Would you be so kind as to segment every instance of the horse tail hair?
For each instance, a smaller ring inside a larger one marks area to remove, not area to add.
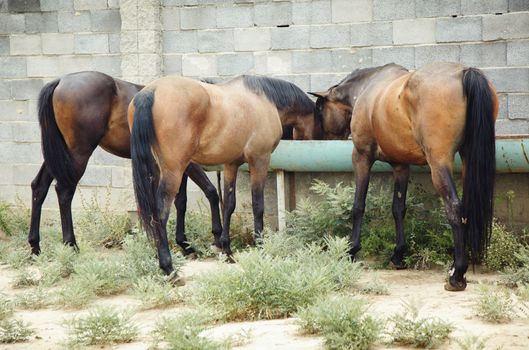
[[[461,151],[466,163],[465,177],[463,181],[462,216],[465,229],[465,236],[470,248],[472,263],[478,263],[482,260],[491,237],[493,216],[493,200],[496,164],[495,155],[495,136],[493,92],[486,77],[478,68],[466,68],[463,74],[463,90],[467,101],[466,122],[463,145]]]
[[[154,91],[150,90],[144,90],[137,93],[133,100],[135,109],[133,125],[131,135],[131,153],[133,176],[134,189],[140,218],[148,234],[153,236],[152,227],[160,224],[156,194],[159,182],[160,172],[157,162],[153,154],[152,147],[156,140],[153,122],[152,107],[154,103]]]
[[[69,151],[63,136],[58,128],[53,107],[53,94],[61,79],[57,79],[48,83],[41,89],[38,99],[38,115],[41,132],[41,142],[43,155],[47,168],[60,185],[69,187],[75,186],[78,181],[73,159]]]

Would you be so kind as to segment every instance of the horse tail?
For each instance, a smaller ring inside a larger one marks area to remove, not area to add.
[[[46,84],[41,90],[38,99],[38,115],[41,132],[41,142],[43,155],[47,168],[58,183],[64,186],[75,186],[77,182],[77,176],[73,159],[69,151],[63,136],[57,125],[53,105],[53,94],[61,79],[57,79]]]
[[[131,135],[131,153],[133,176],[134,189],[140,218],[148,234],[152,236],[154,233],[151,228],[160,224],[156,194],[159,181],[160,171],[152,150],[152,147],[156,140],[153,123],[152,107],[154,103],[154,91],[150,90],[138,92],[133,100],[135,109],[133,125]]]
[[[463,145],[461,151],[466,163],[462,203],[462,217],[466,232],[465,236],[470,248],[472,263],[479,263],[486,251],[492,232],[493,208],[493,198],[495,179],[495,137],[493,92],[486,77],[478,68],[466,68],[463,74],[463,90],[467,101],[466,122]]]

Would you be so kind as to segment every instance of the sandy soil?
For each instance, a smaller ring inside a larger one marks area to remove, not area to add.
[[[468,273],[469,284],[465,292],[457,293],[446,292],[443,288],[444,274],[440,272],[404,271],[377,271],[378,277],[389,287],[390,295],[378,296],[366,296],[372,303],[371,312],[381,317],[387,317],[402,310],[401,301],[416,297],[423,302],[421,316],[435,316],[451,322],[457,327],[452,336],[459,337],[472,334],[488,339],[486,349],[529,349],[529,319],[518,318],[507,324],[488,324],[478,319],[472,307],[473,301],[476,297],[478,281],[493,281],[499,276]],[[276,320],[224,324],[204,332],[205,336],[215,339],[223,339],[230,337],[237,339],[239,344],[235,349],[247,350],[262,349],[322,349],[322,338],[300,336],[293,319]],[[0,349],[15,349],[19,350],[34,349],[44,350],[60,348],[67,338],[65,325],[73,316],[88,312],[85,310],[76,312],[52,309],[33,311],[16,311],[15,316],[29,322],[36,331],[36,336],[28,342],[11,345],[0,345]],[[104,348],[126,350],[147,349],[149,345],[149,333],[152,329],[156,320],[162,315],[169,316],[183,310],[185,305],[161,310],[153,310],[138,312],[133,319],[140,325],[141,331],[140,341],[133,343]],[[197,273],[213,271],[218,267],[217,263],[212,261],[189,261],[182,272],[189,283]],[[11,288],[11,282],[16,272],[0,266],[0,291],[9,295],[22,292]],[[121,295],[115,297],[99,299],[96,303],[101,305],[134,306],[138,302],[130,296]],[[447,343],[440,349],[459,349],[454,343]],[[374,349],[386,349],[385,345],[379,345]],[[368,272],[364,279],[371,279]],[[404,349],[397,346],[390,349]]]

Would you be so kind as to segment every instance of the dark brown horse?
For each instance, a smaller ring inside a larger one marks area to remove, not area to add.
[[[81,72],[67,75],[44,85],[39,97],[39,120],[41,128],[44,161],[38,174],[31,185],[33,193],[31,225],[28,239],[34,254],[39,254],[39,228],[42,204],[53,179],[57,180],[56,188],[59,203],[64,243],[77,248],[72,222],[71,203],[76,187],[86,168],[89,158],[98,145],[107,151],[119,157],[130,158],[130,133],[127,120],[127,108],[133,97],[143,86],[116,79],[99,72]],[[219,236],[222,230],[217,192],[200,166],[190,163],[183,177],[181,189],[176,197],[175,204],[177,211],[176,241],[182,248],[185,255],[192,253],[193,249],[188,245],[184,230],[184,221],[186,206],[186,183],[188,175],[205,192],[211,206],[213,235]]]
[[[403,223],[410,164],[429,165],[434,186],[444,202],[448,220],[453,230],[454,244],[454,269],[445,288],[453,291],[464,290],[466,286],[465,274],[468,268],[467,245],[470,249],[472,260],[477,263],[482,257],[490,238],[493,212],[493,193],[495,169],[495,138],[494,125],[498,110],[498,100],[494,88],[480,70],[451,63],[435,63],[411,72],[400,66],[393,64],[355,71],[336,85],[324,92],[313,94],[318,96],[317,104],[323,114],[324,125],[332,124],[332,120],[351,120],[350,126],[354,149],[352,156],[355,173],[356,190],[352,213],[353,225],[351,240],[351,253],[353,257],[360,249],[360,232],[369,180],[370,169],[376,159],[392,164],[395,183],[393,199],[393,214],[396,226],[396,246],[391,261],[398,268],[404,268],[403,258],[405,247]],[[455,152],[460,152],[463,162],[463,198],[459,200],[454,183],[452,170]]]
[[[173,271],[171,256],[168,248],[166,228],[170,202],[174,199],[180,185],[183,172],[191,162],[207,165],[224,164],[224,198],[223,229],[219,242],[225,254],[231,255],[229,231],[231,216],[235,208],[235,190],[237,171],[240,165],[245,162],[249,163],[255,235],[259,237],[263,228],[264,199],[263,192],[271,154],[282,136],[282,126],[295,126],[295,133],[301,138],[312,139],[321,137],[321,120],[314,115],[315,105],[304,92],[289,82],[264,77],[242,76],[223,84],[214,85],[176,76],[170,76],[159,79],[148,85],[135,96],[129,107],[128,119],[131,130],[132,162],[134,186],[140,214],[146,230],[156,241],[160,266],[168,275]]]

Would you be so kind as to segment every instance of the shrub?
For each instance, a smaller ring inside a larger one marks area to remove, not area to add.
[[[491,240],[484,261],[485,266],[491,270],[498,271],[503,270],[506,268],[515,268],[519,266],[521,262],[518,256],[512,253],[519,252],[522,246],[515,235],[507,230],[505,226],[495,221],[493,224],[493,228]]]
[[[16,306],[23,309],[34,310],[40,309],[46,307],[52,303],[51,296],[47,291],[40,287],[34,289],[17,295],[14,302]]]
[[[478,291],[478,297],[475,301],[474,306],[480,319],[493,323],[505,323],[510,321],[515,314],[515,307],[511,292],[504,288],[481,285]]]
[[[320,334],[324,337],[326,349],[367,349],[378,340],[381,329],[381,322],[366,314],[366,302],[354,299],[349,296],[335,296],[337,295],[324,298],[312,305],[302,308],[297,312],[298,322],[304,332],[310,334]]]
[[[486,343],[487,339],[485,338],[481,338],[477,336],[473,335],[468,335],[463,338],[456,338],[455,341],[461,350],[484,350],[485,348]]]
[[[12,301],[6,296],[2,294],[0,294],[0,320],[3,320],[7,318],[13,314],[14,310],[14,305]]]
[[[70,336],[70,344],[89,345],[101,345],[119,343],[126,343],[134,341],[138,334],[138,327],[132,322],[130,312],[119,311],[114,308],[108,307],[100,307],[94,310],[90,311],[88,315],[74,318],[67,324]]]
[[[151,277],[141,277],[133,286],[133,294],[142,302],[142,309],[158,308],[175,304],[181,301],[181,297],[176,289],[171,285],[164,282],[161,278]]]
[[[375,273],[372,272],[373,276],[365,285],[359,288],[359,291],[364,294],[377,295],[389,295],[390,293],[389,289],[386,283],[380,280],[379,276]]]
[[[0,321],[0,343],[12,343],[23,342],[29,340],[29,337],[34,334],[34,330],[30,328],[28,324],[27,324],[22,321],[14,319],[5,319]]]
[[[453,331],[454,326],[447,322],[437,318],[419,318],[419,307],[417,301],[410,301],[403,304],[405,309],[403,313],[397,314],[389,318],[389,323],[393,325],[389,333],[393,343],[404,345],[410,345],[414,347],[426,348],[428,349],[436,347],[448,339],[449,334]]]
[[[193,293],[194,301],[200,305],[205,305],[219,311],[226,320],[259,319],[268,319],[289,316],[299,308],[308,305],[330,292],[344,289],[350,287],[358,280],[360,268],[358,264],[351,264],[347,254],[348,244],[346,239],[332,238],[327,241],[325,251],[319,244],[313,244],[297,251],[293,250],[288,256],[283,256],[283,251],[277,254],[272,253],[268,245],[275,239],[280,239],[283,234],[271,235],[263,241],[263,249],[254,249],[234,255],[238,266],[224,266],[214,274],[205,274],[198,276]]]
[[[27,234],[29,230],[29,221],[30,223],[29,209],[24,206],[20,200],[19,206],[13,206],[4,202],[0,202],[0,233],[3,232],[7,236],[14,236],[23,234]]]
[[[520,262],[519,266],[515,267],[510,267],[506,268],[506,274],[505,278],[508,284],[520,286],[529,285],[529,246],[523,246],[517,251],[509,253],[514,256]]]

